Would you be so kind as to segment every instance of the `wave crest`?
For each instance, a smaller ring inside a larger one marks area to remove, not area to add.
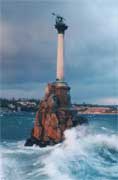
[[[16,143],[4,143],[1,149],[2,153],[2,160],[3,158],[2,169],[3,173],[1,177],[7,180],[11,179],[13,180],[18,179],[27,180],[25,179],[34,180],[44,179],[49,180],[61,180],[65,179],[70,180],[80,180],[78,179],[85,180],[99,180],[108,179],[106,180],[118,179],[118,174],[117,176],[118,168],[118,146],[117,142],[118,136],[117,134],[106,134],[94,133],[91,131],[91,127],[81,126],[82,127],[73,128],[69,130],[65,131],[65,141],[61,144],[57,145],[53,147],[47,147],[42,149],[38,147],[24,147],[24,140]],[[12,175],[10,173],[12,169]]]

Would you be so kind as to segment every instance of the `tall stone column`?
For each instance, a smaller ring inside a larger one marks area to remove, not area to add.
[[[60,33],[59,35],[58,33],[58,39],[57,54],[57,79],[59,80],[63,80],[64,78],[64,35]]]
[[[63,18],[61,17],[59,17],[57,16],[55,28],[57,29],[58,34],[58,38],[57,53],[57,74],[56,74],[58,82],[59,81],[63,81],[64,79],[64,34],[65,30],[69,27],[63,22]]]

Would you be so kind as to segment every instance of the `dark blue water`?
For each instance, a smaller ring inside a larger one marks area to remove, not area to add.
[[[71,129],[66,131],[65,134],[66,140],[61,144],[57,145],[53,147],[47,147],[42,149],[38,147],[24,147],[24,143],[26,138],[30,136],[30,133],[33,126],[33,122],[35,114],[19,112],[20,113],[1,113],[0,117],[1,133],[1,141],[0,150],[1,154],[0,169],[0,179],[9,180],[48,180],[99,180],[118,180],[118,115],[88,115],[89,122],[89,126],[83,126]]]

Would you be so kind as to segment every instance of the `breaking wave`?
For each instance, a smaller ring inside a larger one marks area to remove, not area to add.
[[[24,147],[24,141],[14,142],[3,142],[3,143],[0,149],[2,156],[2,161],[1,166],[2,170],[0,172],[2,172],[0,175],[1,179],[8,180],[44,180],[42,179],[49,180],[92,180],[118,180],[118,144],[117,142],[118,138],[118,134],[114,133],[96,133],[91,130],[91,127],[82,126],[77,128],[73,128],[65,132],[65,141],[61,144],[52,147],[40,148],[35,146],[33,147]]]

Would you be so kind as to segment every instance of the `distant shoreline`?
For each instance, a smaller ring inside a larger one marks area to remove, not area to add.
[[[35,113],[38,109],[40,102],[40,100],[36,99],[14,99],[14,98],[10,100],[8,99],[0,98],[0,111],[3,112],[33,112]],[[72,104],[72,106],[79,114],[88,115],[88,114],[93,115],[114,115],[112,114],[117,115],[118,113],[118,105],[104,105],[92,104],[88,104],[84,103],[82,104]]]
[[[118,113],[84,113],[78,112],[79,114],[86,115],[118,115]]]

